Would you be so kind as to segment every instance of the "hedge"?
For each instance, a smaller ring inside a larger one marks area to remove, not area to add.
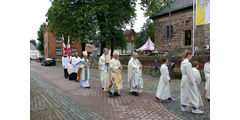
[[[139,56],[138,60],[139,59],[141,61],[152,61],[156,60],[158,61],[162,61],[163,58],[168,58],[168,56],[165,57],[161,56]],[[208,58],[208,56],[204,56],[202,55],[200,56],[193,56],[192,60],[190,61],[198,61],[200,63],[205,63],[207,58]],[[180,62],[182,61],[182,57],[180,56],[173,56],[172,58],[171,56],[171,61],[176,62]],[[130,56],[119,56],[119,60],[122,61],[128,61],[130,58]]]

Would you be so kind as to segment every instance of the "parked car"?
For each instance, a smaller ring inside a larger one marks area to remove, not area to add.
[[[204,48],[204,53],[206,54],[210,54],[210,46],[209,45],[205,45]]]
[[[45,58],[41,61],[41,65],[44,66],[55,66],[56,65],[56,61],[54,59],[50,58]]]

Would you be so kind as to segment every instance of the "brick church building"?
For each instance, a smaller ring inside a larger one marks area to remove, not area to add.
[[[171,24],[172,32],[171,36],[172,40],[172,48],[173,50],[180,49],[192,48],[193,40],[193,0],[175,0],[171,5]],[[168,32],[169,30],[169,10],[168,6],[162,10],[158,13],[150,17],[154,22],[155,40],[155,44],[158,51],[161,52],[168,51],[169,49],[169,36],[170,36]],[[200,51],[198,52],[203,51],[205,45],[209,46],[210,44],[210,24],[208,24],[204,25],[196,26],[195,31],[195,47],[196,45],[195,50],[197,49]]]

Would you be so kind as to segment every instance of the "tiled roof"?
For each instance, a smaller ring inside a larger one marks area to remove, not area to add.
[[[30,50],[37,50],[37,49],[31,42],[30,45]]]
[[[135,32],[134,29],[129,29],[131,30],[125,30],[125,36],[127,35],[131,35],[130,34],[132,31]]]
[[[184,9],[193,7],[193,0],[176,0],[172,3],[171,4],[171,12],[174,12],[179,11]],[[151,19],[155,19],[154,18],[166,15],[168,15],[169,11],[168,5],[167,7],[166,7],[162,10],[156,14],[150,17]]]

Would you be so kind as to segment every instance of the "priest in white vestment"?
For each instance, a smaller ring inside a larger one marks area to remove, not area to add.
[[[81,87],[88,88],[90,88],[89,81],[90,73],[89,69],[90,65],[90,63],[87,57],[88,57],[87,52],[88,51],[83,51],[83,56],[82,60],[77,64],[79,64],[81,69],[80,80]]]
[[[161,74],[157,90],[156,95],[156,99],[160,101],[161,103],[162,101],[163,100],[175,101],[175,99],[171,98],[170,83],[169,85],[170,79],[167,63],[168,65],[168,59],[164,58],[162,61],[163,65],[162,63],[160,70]]]
[[[105,88],[108,75],[109,67],[109,63],[111,58],[109,54],[108,56],[108,49],[106,48],[104,48],[103,53],[104,51],[103,55],[99,58],[99,64],[98,62],[101,78],[101,88],[103,89]]]
[[[128,63],[128,85],[130,89],[130,91],[133,95],[138,96],[139,94],[137,93],[142,92],[143,86],[142,70],[142,65],[138,59],[138,54],[135,52],[134,52],[131,58]]]
[[[208,57],[208,61],[204,64],[204,70],[206,82],[205,85],[205,96],[208,100],[210,103],[210,57]]]
[[[109,65],[109,69],[108,78],[106,83],[106,87],[104,88],[104,92],[105,91],[109,92],[109,97],[118,96],[120,96],[120,89],[124,88],[123,87],[123,80],[122,67],[120,61],[118,59],[119,52],[118,51],[114,51],[113,56],[113,57],[110,62]]]
[[[198,91],[198,89],[196,81],[194,77],[194,74],[192,68],[192,64],[188,61],[192,59],[192,52],[188,50],[187,49],[184,53],[183,57],[183,61],[181,63],[180,67],[182,75],[181,83],[180,87],[181,91],[181,103],[182,107],[181,110],[184,111],[191,111],[192,113],[199,114],[203,114],[203,111],[199,110],[198,108],[200,107],[199,100],[199,96],[201,96]]]

